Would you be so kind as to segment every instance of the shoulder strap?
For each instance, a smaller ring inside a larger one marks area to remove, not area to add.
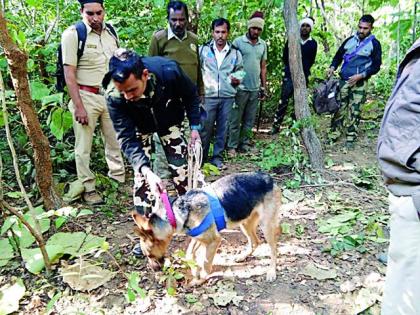
[[[85,46],[87,35],[87,30],[85,24],[81,21],[80,21],[75,24],[76,31],[77,31],[78,42],[77,57],[78,62],[83,54]]]
[[[119,46],[119,41],[118,36],[115,29],[111,24],[107,23],[105,23],[105,24],[107,28],[107,31],[108,29],[116,41],[117,45],[118,48]]]
[[[343,67],[348,64],[348,63],[352,58],[356,56],[358,52],[375,38],[376,37],[372,34],[361,43],[352,53],[346,54],[343,56],[344,62]]]

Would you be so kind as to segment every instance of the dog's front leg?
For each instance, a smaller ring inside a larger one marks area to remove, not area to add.
[[[199,278],[200,271],[196,264],[197,260],[197,251],[199,250],[200,246],[200,242],[198,241],[194,238],[192,238],[187,249],[186,255],[186,259],[189,261],[193,261],[194,263],[191,267],[191,271],[192,277],[196,279]]]

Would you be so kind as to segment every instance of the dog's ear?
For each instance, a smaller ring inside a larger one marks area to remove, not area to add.
[[[150,223],[150,218],[149,218],[134,211],[133,213],[132,211],[132,217],[139,229],[146,231],[152,231],[152,226]]]

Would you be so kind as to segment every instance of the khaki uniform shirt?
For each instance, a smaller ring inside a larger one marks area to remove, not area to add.
[[[169,26],[167,29],[161,30],[154,33],[152,37],[149,49],[149,56],[163,56],[174,60],[178,62],[181,68],[191,80],[191,81],[197,85],[199,94],[204,95],[204,90],[201,71],[198,54],[198,36],[189,31],[186,31],[184,38],[180,39],[174,35]]]
[[[62,52],[63,64],[66,65],[77,66],[76,79],[78,84],[97,87],[101,86],[102,80],[104,76],[108,71],[109,61],[117,47],[118,49],[117,41],[112,34],[106,27],[105,22],[103,26],[102,33],[99,35],[93,31],[91,27],[84,21],[87,29],[87,36],[83,54],[78,63],[77,60],[77,56],[78,38],[75,26],[71,26],[63,32],[61,44],[62,44]]]

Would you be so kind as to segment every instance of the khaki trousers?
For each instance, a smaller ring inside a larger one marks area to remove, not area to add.
[[[116,136],[106,104],[104,96],[81,90],[79,92],[88,116],[88,125],[82,125],[74,120],[74,114],[75,108],[72,101],[69,102],[69,109],[73,116],[73,126],[75,137],[75,159],[78,179],[82,181],[86,191],[90,191],[95,190],[95,175],[90,169],[90,158],[94,134],[97,123],[99,120],[101,131],[102,139],[104,143],[105,151],[105,158],[109,169],[108,176],[120,182],[125,182],[125,172],[124,163]]]
[[[390,194],[389,199],[390,203],[389,208],[391,214],[390,225],[390,242],[388,256],[388,263],[382,307],[381,315],[416,315],[420,314],[420,222],[417,211],[413,203],[411,196],[404,196],[398,197]]]

